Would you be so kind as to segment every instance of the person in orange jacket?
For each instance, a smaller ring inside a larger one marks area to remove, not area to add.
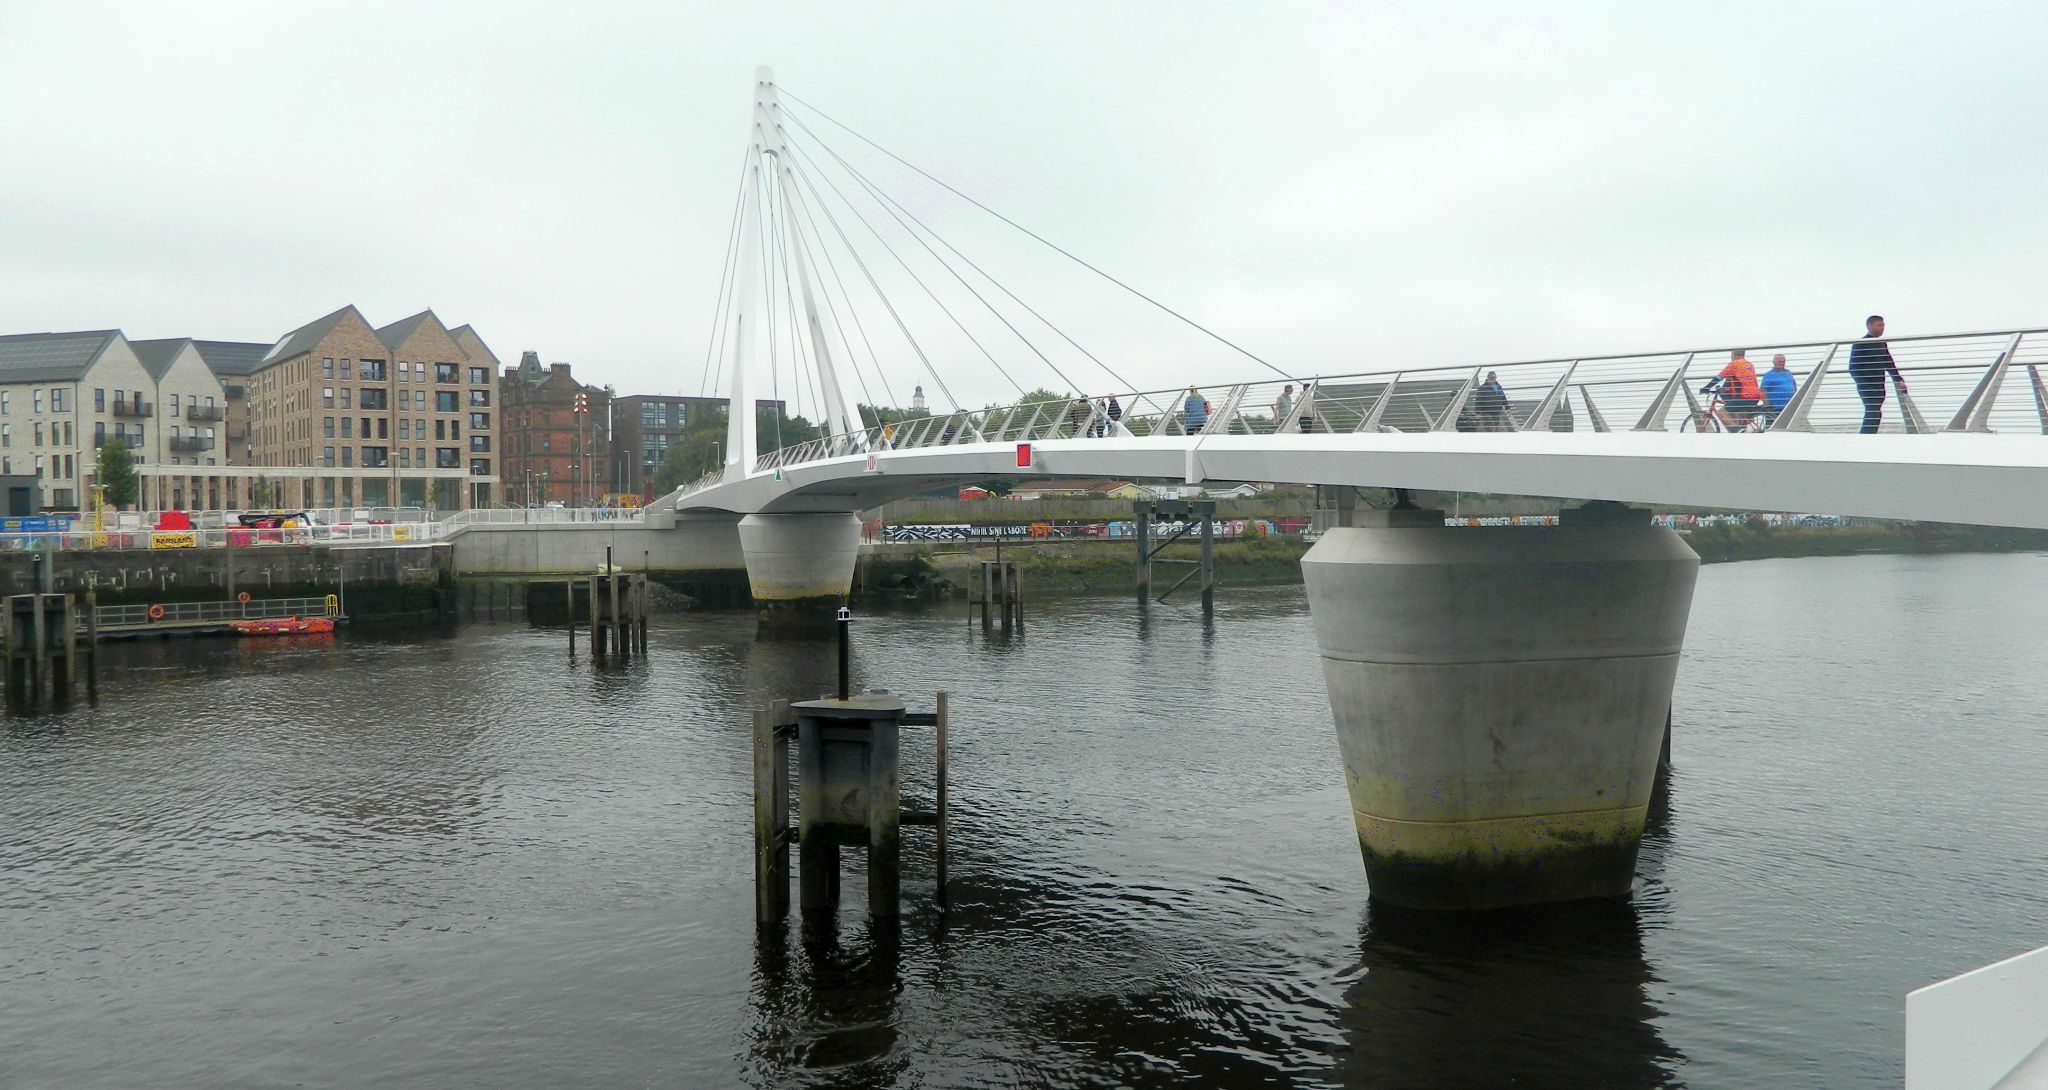
[[[1727,431],[1740,431],[1756,413],[1763,395],[1754,367],[1746,358],[1746,348],[1732,351],[1730,362],[1702,388],[1702,393],[1713,392],[1718,386],[1724,403],[1716,414]]]

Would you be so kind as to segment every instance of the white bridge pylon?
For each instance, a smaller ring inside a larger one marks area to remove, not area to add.
[[[757,441],[757,424],[746,382],[761,331],[773,318],[774,284],[768,283],[764,300],[754,290],[761,273],[763,198],[778,200],[790,213],[791,224],[803,220],[803,198],[791,172],[782,114],[772,70],[764,65],[756,70],[748,156],[742,190],[739,237],[729,344],[730,387],[726,466],[743,474],[750,472]],[[829,433],[845,435],[860,431],[860,416],[846,398],[819,315],[811,271],[800,244],[786,250],[803,308],[804,329],[823,407],[823,424]]]

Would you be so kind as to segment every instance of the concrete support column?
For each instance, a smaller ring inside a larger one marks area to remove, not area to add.
[[[1359,528],[1330,528],[1302,562],[1371,897],[1387,903],[1425,909],[1475,909],[1628,894],[1653,786],[1699,558],[1675,533],[1650,525],[1646,512],[1599,505],[1567,513],[1560,527],[1445,528],[1440,510],[1359,511]]]
[[[856,513],[753,514],[743,517],[737,525],[752,595],[764,624],[804,627],[827,623],[849,594],[859,547],[861,523]]]

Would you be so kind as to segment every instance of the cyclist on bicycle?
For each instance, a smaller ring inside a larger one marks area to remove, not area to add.
[[[1730,362],[1711,380],[1702,387],[1701,393],[1720,391],[1722,405],[1713,412],[1725,429],[1735,431],[1745,428],[1758,410],[1763,394],[1754,366],[1746,359],[1746,348],[1732,351]]]

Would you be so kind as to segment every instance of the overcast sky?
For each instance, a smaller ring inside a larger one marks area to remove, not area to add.
[[[702,379],[757,64],[773,64],[779,83],[865,135],[1296,374],[1848,335],[1871,310],[1888,314],[1893,334],[2048,323],[2042,260],[2048,253],[2048,4],[1813,3],[945,4],[98,3],[0,0],[0,332],[117,327],[134,336],[265,340],[351,301],[378,325],[431,305],[450,325],[472,322],[507,364],[528,348],[626,392],[697,392]],[[817,133],[943,235],[1130,382],[1149,387],[1253,375],[1259,370],[827,129]],[[978,404],[1014,389],[872,248],[875,273],[961,401]],[[904,400],[921,367],[864,286],[848,294],[883,370],[862,378]],[[1019,384],[1065,387],[1047,367],[963,296],[949,301]],[[1110,382],[1056,338],[1014,319],[1077,387]]]

